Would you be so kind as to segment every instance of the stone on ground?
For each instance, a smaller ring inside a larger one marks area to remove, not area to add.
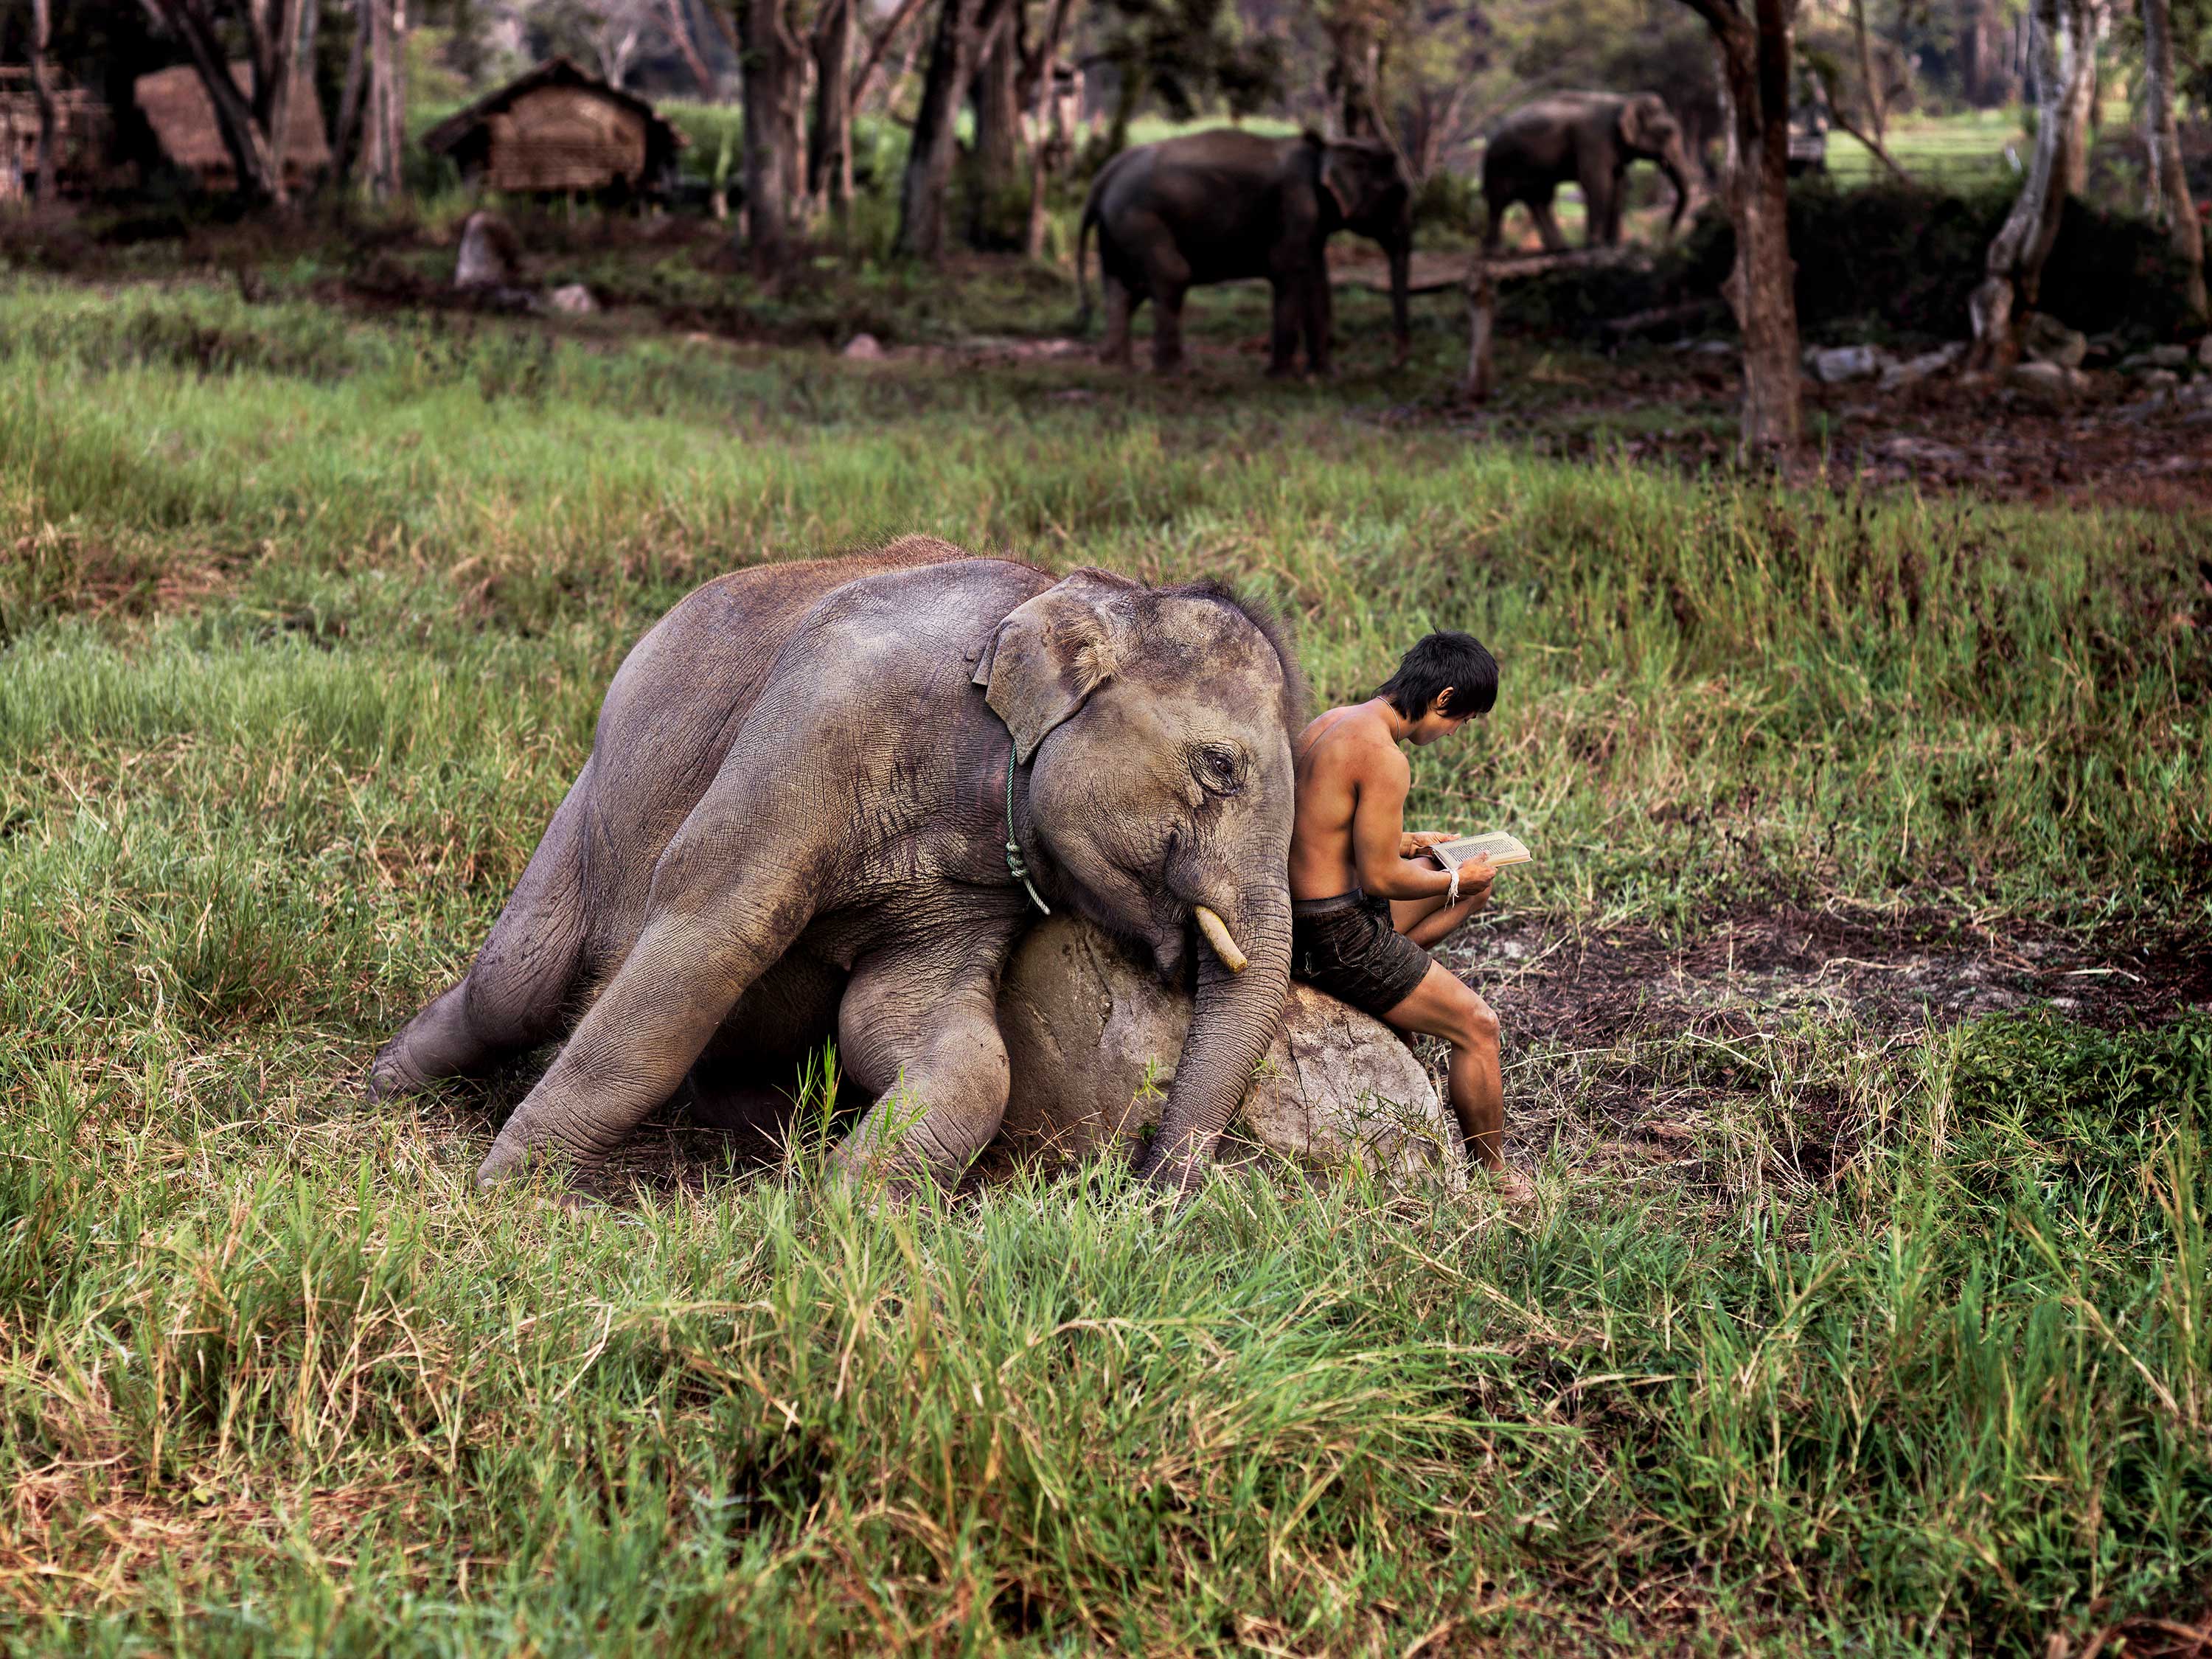
[[[1009,1103],[999,1143],[986,1158],[1046,1164],[1088,1159],[1133,1145],[1144,1127],[1156,1125],[1194,1010],[1192,997],[1167,987],[1102,929],[1079,919],[1058,917],[1037,927],[1018,951],[1003,980],[998,1011],[1012,1072]],[[1425,1067],[1388,1026],[1308,987],[1294,983],[1278,1037],[1243,1105],[1231,1133],[1302,1164],[1328,1168],[1358,1159],[1392,1177],[1436,1172],[1456,1180],[1465,1168],[1464,1146]]]
[[[554,311],[569,315],[587,315],[598,312],[599,307],[589,288],[582,283],[573,283],[554,289],[548,297],[548,303]]]
[[[495,289],[515,286],[520,276],[517,255],[519,243],[511,228],[497,215],[481,209],[471,214],[464,223],[453,286],[459,290]]]

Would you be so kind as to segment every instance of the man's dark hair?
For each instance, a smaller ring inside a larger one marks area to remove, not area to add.
[[[1388,699],[1401,715],[1415,720],[1428,710],[1438,695],[1449,689],[1452,694],[1443,710],[1453,720],[1486,714],[1495,705],[1498,680],[1498,665],[1490,653],[1471,634],[1438,630],[1419,641],[1405,655],[1395,673],[1374,694]]]

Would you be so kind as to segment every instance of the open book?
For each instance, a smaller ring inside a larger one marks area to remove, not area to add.
[[[1431,847],[1428,851],[1446,871],[1455,871],[1462,864],[1474,859],[1486,860],[1492,867],[1529,861],[1532,855],[1523,843],[1509,833],[1499,831],[1456,840]]]

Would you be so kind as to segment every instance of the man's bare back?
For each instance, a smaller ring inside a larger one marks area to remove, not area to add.
[[[1296,810],[1288,871],[1293,900],[1316,900],[1346,893],[1362,885],[1355,849],[1355,830],[1364,798],[1370,819],[1398,825],[1391,838],[1393,856],[1400,851],[1403,804],[1410,782],[1410,767],[1381,713],[1370,702],[1330,709],[1309,724],[1294,744]]]

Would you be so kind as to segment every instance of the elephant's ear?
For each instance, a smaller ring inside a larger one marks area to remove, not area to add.
[[[1047,733],[1077,713],[1092,693],[1114,675],[1123,623],[1118,614],[1126,602],[1127,586],[1103,573],[1079,572],[1009,612],[982,654],[972,678],[1013,736],[1018,760],[1026,763]]]
[[[1659,129],[1668,113],[1664,101],[1655,94],[1645,94],[1625,100],[1616,122],[1621,140],[1631,148],[1640,150],[1655,150],[1663,147],[1663,134]]]

